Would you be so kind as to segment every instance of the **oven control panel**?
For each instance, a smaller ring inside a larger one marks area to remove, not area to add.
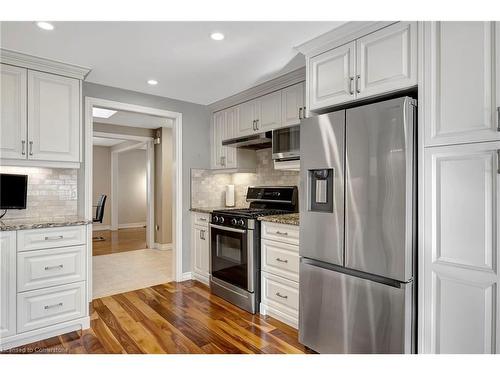
[[[248,219],[227,215],[215,213],[212,216],[211,223],[218,225],[220,225],[241,228],[247,228],[248,226]]]

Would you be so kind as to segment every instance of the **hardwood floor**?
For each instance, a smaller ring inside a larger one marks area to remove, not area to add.
[[[178,353],[196,353],[200,354],[223,353],[308,353],[307,349],[298,342],[297,330],[272,318],[248,313],[212,294],[205,285],[194,281],[188,281],[181,283],[174,282],[94,300],[90,329],[71,333],[10,350],[8,353]]]
[[[93,231],[93,237],[103,236],[106,239],[103,241],[93,241],[92,245],[93,251],[93,256],[110,254],[142,249],[146,249],[146,228],[131,228],[127,229],[120,229],[116,231],[105,230],[105,231]]]

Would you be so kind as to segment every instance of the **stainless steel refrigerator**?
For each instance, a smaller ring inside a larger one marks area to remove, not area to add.
[[[415,351],[416,293],[415,273],[416,259],[416,196],[415,137],[416,101],[408,97],[403,97],[321,115],[303,120],[301,124],[300,256],[299,341],[319,353],[411,353]]]

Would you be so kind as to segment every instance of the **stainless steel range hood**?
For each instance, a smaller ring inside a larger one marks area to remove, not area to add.
[[[242,137],[226,140],[222,142],[222,145],[225,146],[239,148],[256,150],[260,149],[269,148],[272,146],[272,131],[267,132],[258,134],[254,134]]]

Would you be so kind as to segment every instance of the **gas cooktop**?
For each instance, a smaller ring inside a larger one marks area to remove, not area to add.
[[[247,208],[245,209],[237,209],[217,210],[212,213],[215,214],[221,214],[247,218],[256,218],[264,216],[276,215],[283,214],[292,213],[293,211],[281,209],[265,208]]]

